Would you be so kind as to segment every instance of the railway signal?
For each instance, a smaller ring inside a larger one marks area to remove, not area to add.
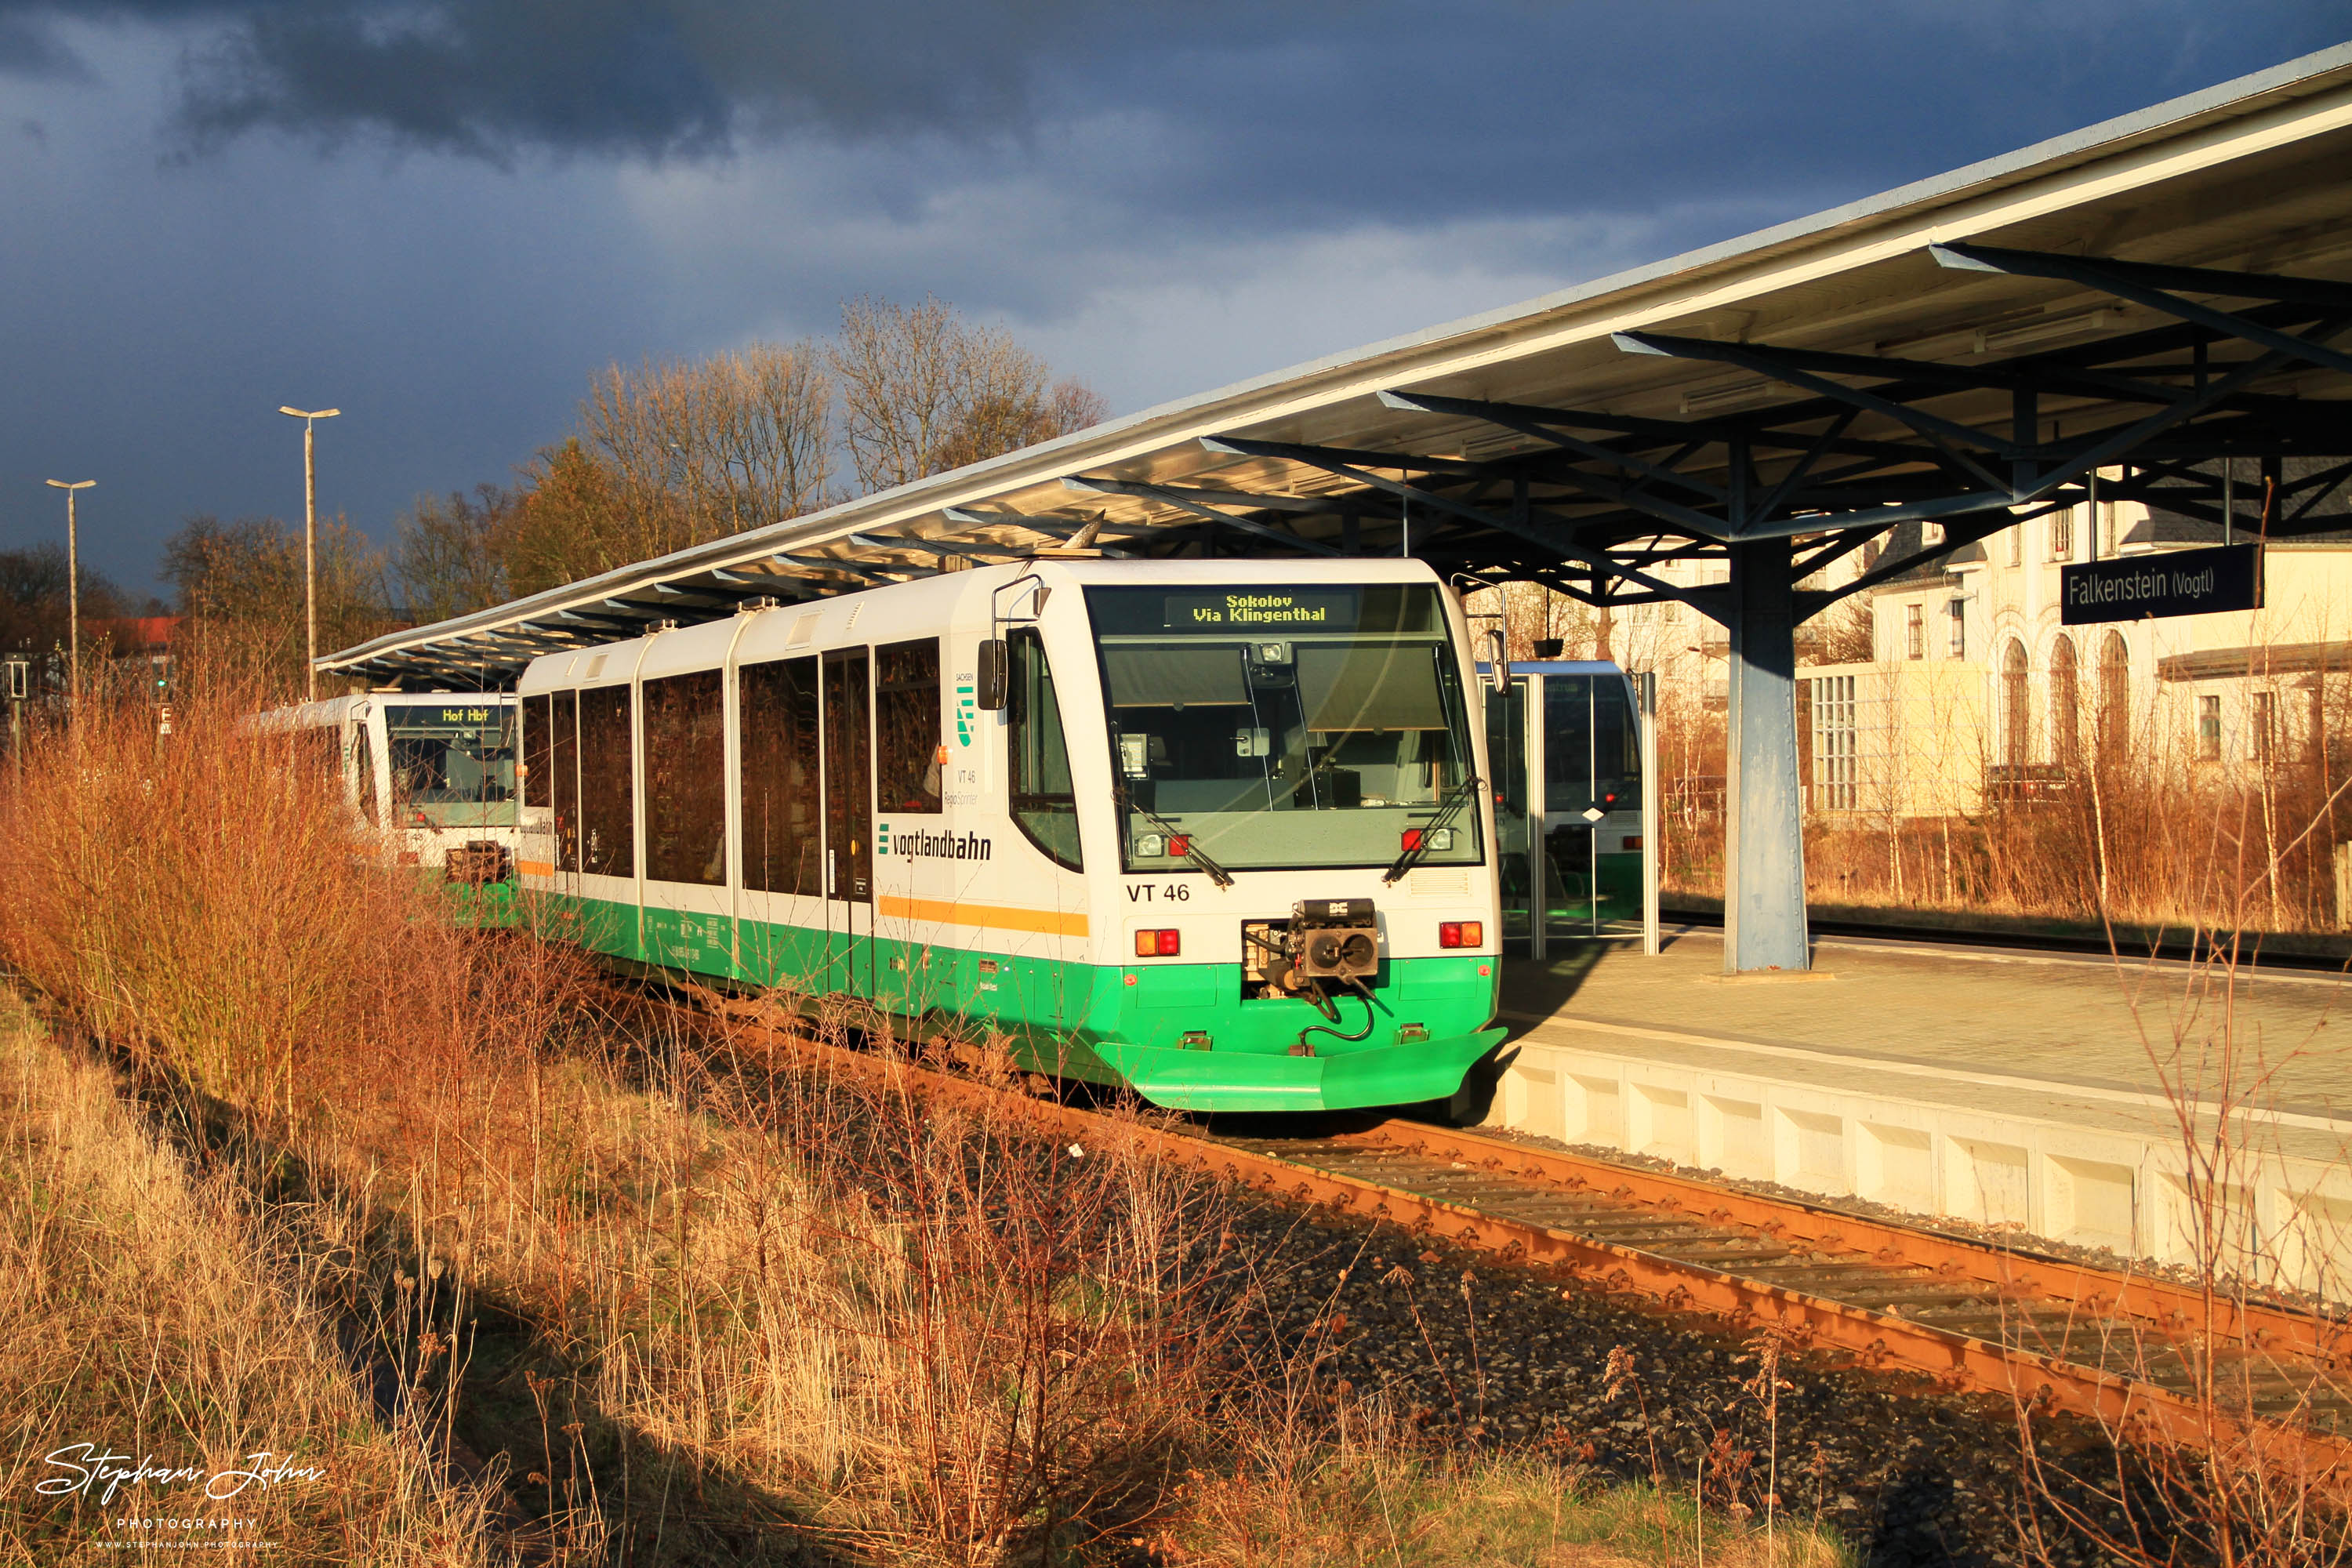
[[[10,751],[21,785],[22,760],[21,710],[29,694],[29,661],[21,658],[12,658],[0,662],[0,695],[4,695],[8,704],[10,726]]]

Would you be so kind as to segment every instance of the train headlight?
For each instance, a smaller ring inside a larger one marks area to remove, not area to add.
[[[1137,843],[1137,854],[1145,858],[1160,858],[1166,854],[1166,840],[1164,836],[1157,834],[1147,834],[1139,837]]]
[[[1454,845],[1454,830],[1448,826],[1431,829],[1411,828],[1403,830],[1401,839],[1401,849],[1407,851],[1421,849],[1434,852],[1444,852],[1452,850]]]

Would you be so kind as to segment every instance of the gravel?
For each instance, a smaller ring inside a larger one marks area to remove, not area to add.
[[[1705,1468],[1712,1499],[1730,1502],[1717,1481],[1730,1468],[1738,1500],[1759,1510],[1774,1435],[1759,1397],[1756,1352],[1725,1324],[1687,1314],[1671,1315],[1404,1232],[1266,1202],[1237,1207],[1231,1242],[1249,1254],[1259,1288],[1244,1336],[1261,1381],[1318,1379],[1324,1388],[1381,1396],[1391,1411],[1444,1444],[1536,1447],[1614,1476],[1687,1489]],[[1893,1379],[1796,1359],[1783,1363],[1778,1415],[1778,1490],[1784,1507],[1832,1527],[1872,1568],[1917,1564],[2002,1565],[2040,1560],[2068,1568],[2113,1561],[2081,1537],[2055,1529],[2038,1560],[2021,1549],[2025,1506],[2016,1422],[2005,1400],[1903,1391]],[[2071,1475],[2111,1476],[2113,1460],[2092,1432],[2052,1425],[2039,1445],[2067,1492],[2108,1513]]]

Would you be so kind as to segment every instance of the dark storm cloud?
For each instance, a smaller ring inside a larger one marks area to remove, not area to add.
[[[968,180],[974,159],[1032,158],[1041,137],[1123,115],[1153,130],[1129,158],[1107,165],[1076,148],[1058,160],[1112,205],[1309,229],[1368,216],[1416,224],[1474,214],[1725,202],[1771,192],[1795,201],[1948,166],[2335,40],[2345,20],[2341,0],[2285,0],[2264,8],[2259,31],[2199,0],[2081,0],[2062,8],[2014,0],[1901,4],[1860,0],[1777,5],[1493,0],[1435,6],[1414,0],[1021,0],[989,6],[962,0],[97,0],[68,5],[0,0],[0,68],[56,73],[77,64],[46,25],[68,17],[163,24],[187,40],[166,130],[183,153],[206,152],[260,130],[333,148],[366,140],[509,165],[530,155],[701,161],[795,137],[932,145],[898,181],[918,201],[929,179]]]
[[[725,154],[744,136],[810,129],[856,135],[1003,125],[1023,120],[1036,68],[1060,40],[1088,31],[1094,10],[1078,0],[1033,0],[995,7],[899,0],[845,5],[819,0],[105,0],[72,6],[0,0],[1,68],[53,68],[68,60],[47,26],[68,16],[184,26],[194,29],[173,129],[199,151],[257,128],[338,142],[357,134],[503,163],[532,150],[661,159]]]
[[[2062,8],[2011,0],[1903,5],[1861,0],[1778,5],[1496,0],[1443,5],[1396,0],[1024,0],[992,5],[946,0],[111,0],[66,6],[0,0],[0,66],[56,73],[76,64],[44,23],[67,16],[164,24],[187,39],[167,131],[183,153],[204,153],[260,130],[332,148],[370,140],[509,165],[532,155],[703,161],[795,136],[940,144],[907,179],[968,177],[971,154],[1028,158],[1039,136],[1119,115],[1149,121],[1155,133],[1131,161],[1091,172],[1106,201],[1309,229],[1373,213],[1408,224],[1473,214],[1836,193],[1991,153],[2333,40],[2345,19],[2340,0],[2289,0],[2266,7],[2258,31],[2198,0],[2081,0]]]
[[[121,581],[141,582],[179,517],[299,509],[295,436],[280,403],[343,407],[321,445],[322,500],[381,537],[414,496],[499,478],[562,431],[595,366],[830,330],[845,296],[937,294],[1016,331],[1129,409],[1513,300],[1839,203],[2270,65],[2343,37],[2343,0],[2137,0],[1737,3],[1733,0],[0,0],[0,202],[16,243],[0,247],[0,334],[17,373],[0,380],[0,549],[50,537],[61,522],[47,475],[92,475],[84,542]]]
[[[84,81],[92,79],[87,64],[57,38],[43,18],[10,15],[0,7],[0,74],[32,79],[58,79]]]

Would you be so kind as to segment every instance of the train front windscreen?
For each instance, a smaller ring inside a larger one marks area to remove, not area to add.
[[[384,708],[394,826],[508,826],[516,822],[515,710],[510,704],[399,703]]]
[[[1139,871],[1183,869],[1197,850],[1228,870],[1386,866],[1417,845],[1422,864],[1469,864],[1480,859],[1478,804],[1471,798],[1472,757],[1462,678],[1437,589],[1421,584],[1312,585],[1298,588],[1092,587],[1085,591],[1101,662],[1126,869]]]

